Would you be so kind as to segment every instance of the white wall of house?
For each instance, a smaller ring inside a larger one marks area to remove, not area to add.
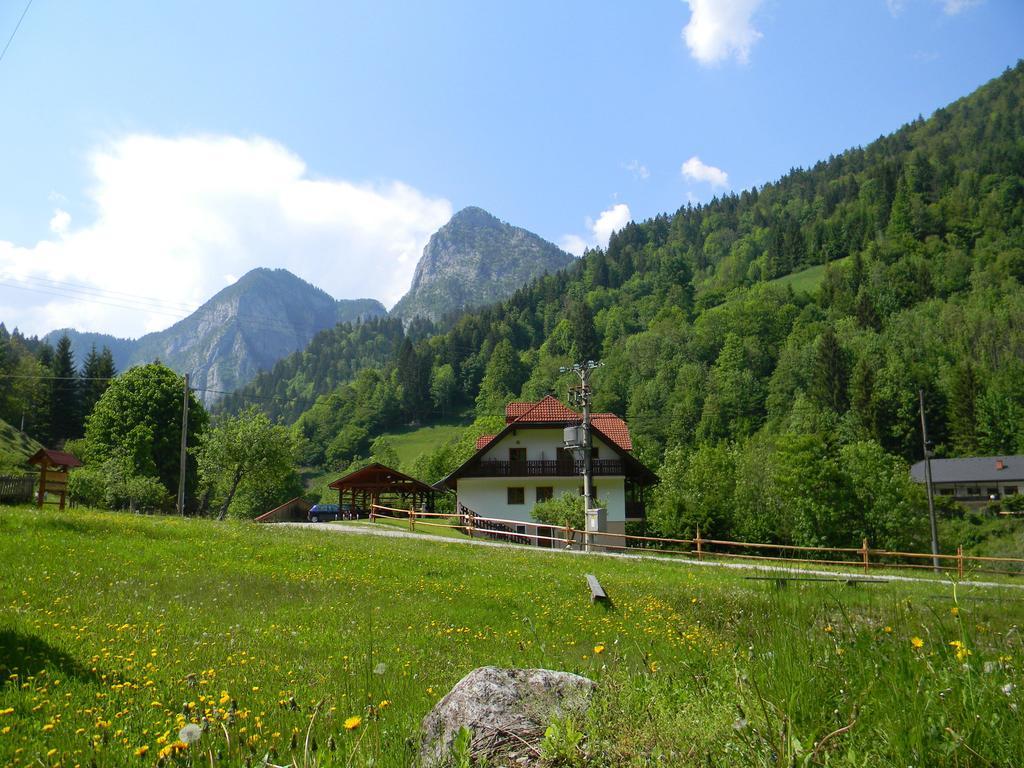
[[[479,515],[528,522],[533,521],[531,513],[536,500],[536,488],[541,487],[552,487],[555,498],[565,493],[578,494],[582,484],[582,477],[523,477],[503,477],[499,478],[460,478],[457,482],[457,501]],[[599,506],[607,508],[607,522],[625,522],[625,492],[623,476],[603,476],[595,478],[594,483],[597,489]],[[524,488],[524,504],[508,504],[508,491],[510,487]]]
[[[524,429],[514,430],[488,449],[481,458],[485,460],[509,460],[509,449],[525,447],[527,451],[526,461],[556,460],[556,448],[563,446],[563,429],[559,427],[550,429]],[[617,453],[599,438],[594,437],[592,441],[593,446],[598,449],[598,458],[603,459],[612,459],[617,457]]]

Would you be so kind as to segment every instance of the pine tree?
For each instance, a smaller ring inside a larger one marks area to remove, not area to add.
[[[114,366],[112,354],[108,347],[104,346],[102,352],[97,352],[95,345],[93,345],[83,364],[81,371],[80,394],[80,405],[83,424],[92,412],[96,404],[109,385],[116,372]]]
[[[600,340],[597,333],[592,312],[584,297],[577,292],[570,300],[568,311],[572,347],[571,351],[573,362],[583,363],[590,360],[597,360],[600,354]]]
[[[969,360],[954,368],[950,389],[948,416],[952,444],[958,455],[975,455],[979,449],[978,430],[978,399],[983,390],[976,369]]]
[[[814,400],[820,405],[831,409],[837,413],[842,413],[847,409],[848,399],[849,364],[846,352],[841,346],[832,326],[828,326],[818,339],[812,373],[811,394]]]
[[[51,417],[50,442],[55,443],[69,438],[80,437],[82,433],[82,425],[79,394],[79,384],[69,337],[65,334],[59,339],[50,369],[53,376],[50,413]]]

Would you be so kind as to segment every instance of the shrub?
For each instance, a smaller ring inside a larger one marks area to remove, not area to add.
[[[583,497],[567,492],[560,496],[535,504],[531,515],[537,520],[550,525],[556,525],[562,527],[569,526],[576,529],[584,529],[584,516]]]

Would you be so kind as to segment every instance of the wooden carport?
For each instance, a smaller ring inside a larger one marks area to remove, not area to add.
[[[339,502],[343,517],[346,516],[346,506],[350,516],[367,516],[373,504],[403,509],[413,508],[433,512],[436,490],[425,483],[379,463],[373,463],[352,472],[329,484],[329,488],[339,491]]]

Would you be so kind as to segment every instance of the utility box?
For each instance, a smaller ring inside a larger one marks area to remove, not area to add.
[[[607,530],[607,508],[595,508],[586,511],[586,532],[603,532]]]
[[[582,447],[585,439],[584,430],[582,426],[572,426],[563,428],[563,439],[566,448],[570,449]]]

